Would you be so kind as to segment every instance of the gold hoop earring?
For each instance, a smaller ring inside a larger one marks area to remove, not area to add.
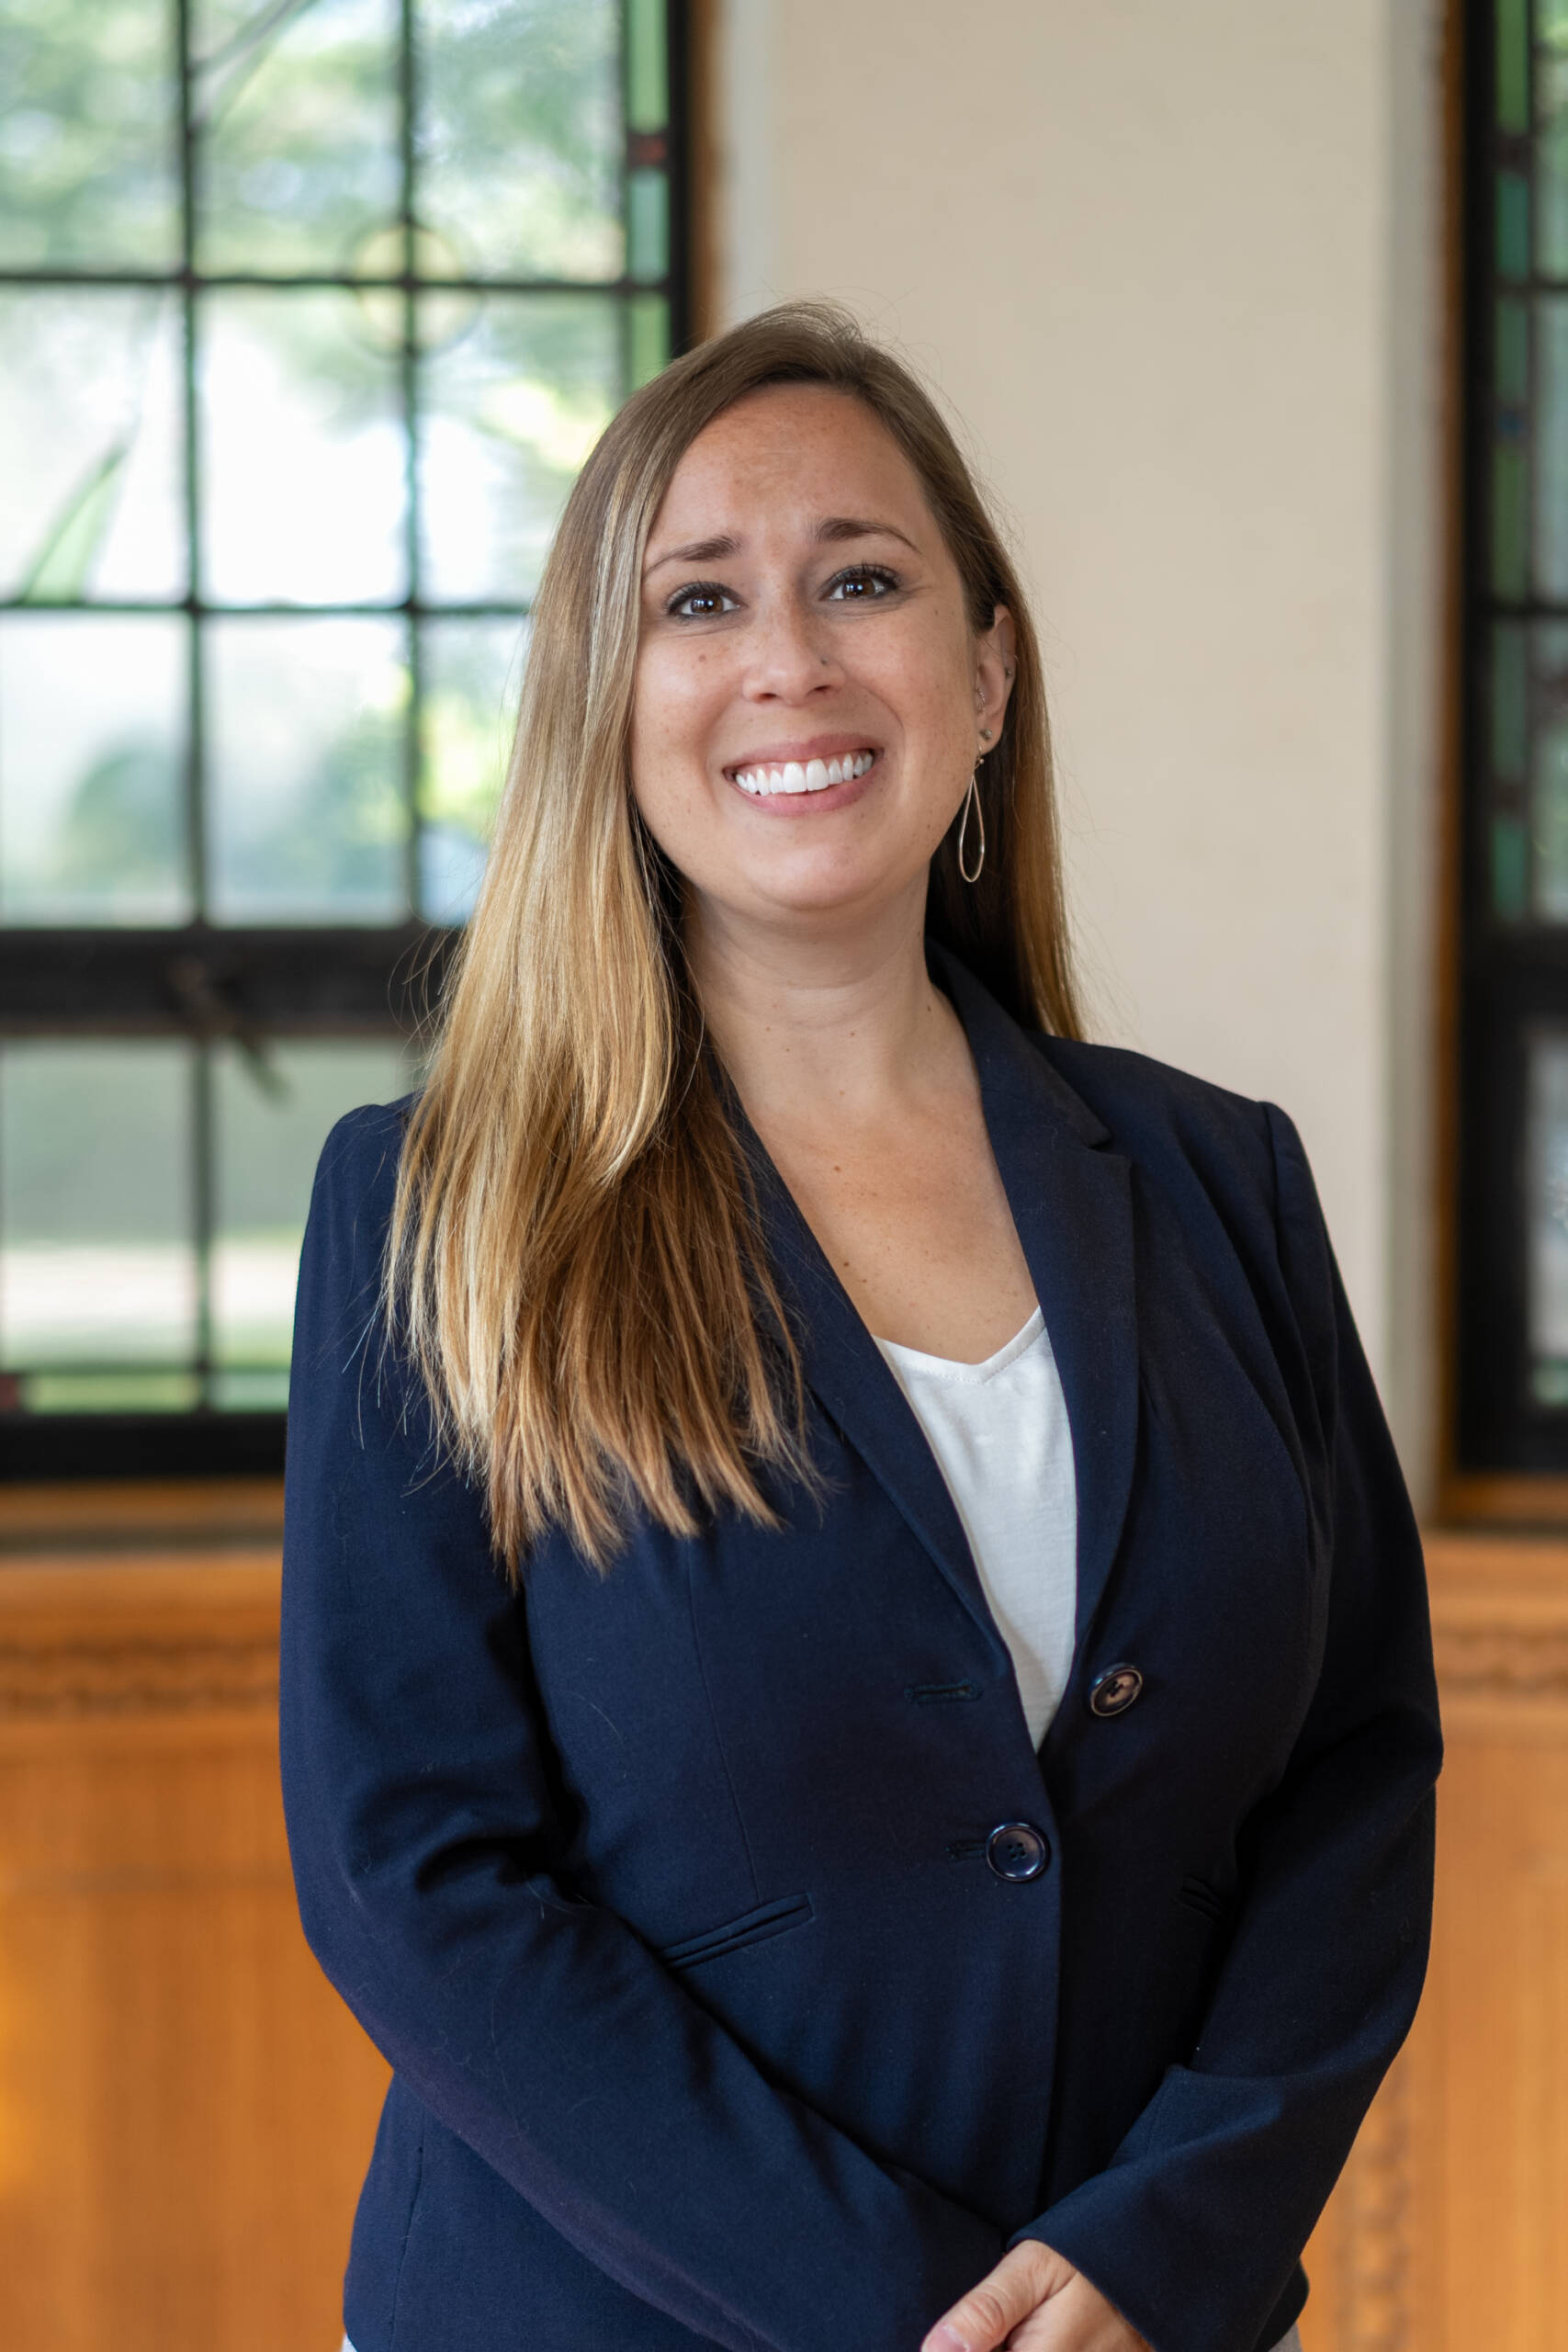
[[[985,863],[986,842],[983,813],[977,784],[978,763],[971,776],[963,807],[957,845],[957,860],[960,875],[966,884],[973,886],[979,878]],[[965,836],[972,807],[975,812],[978,832],[978,851],[972,873],[966,866],[964,861]]]

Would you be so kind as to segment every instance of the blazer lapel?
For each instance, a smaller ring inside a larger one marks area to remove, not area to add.
[[[1026,1035],[956,958],[931,943],[931,960],[963,1021],[977,1069],[989,1136],[1060,1373],[1073,1443],[1077,1508],[1077,1644],[1081,1646],[1111,1574],[1130,1494],[1138,1431],[1138,1372],[1130,1169],[1125,1158],[1107,1148],[1110,1133]]]
[[[794,1311],[792,1318],[806,1380],[832,1420],[869,1467],[1004,1663],[1007,1653],[984,1597],[962,1523],[944,1478],[900,1387],[733,1093],[737,1127],[748,1152],[773,1261]]]
[[[964,1026],[977,1069],[987,1130],[1062,1378],[1073,1443],[1077,1496],[1077,1640],[1081,1644],[1111,1571],[1130,1489],[1137,1428],[1137,1360],[1129,1170],[1125,1159],[1105,1149],[1108,1131],[967,968],[932,942],[931,959]],[[871,1469],[972,1617],[1004,1659],[1005,1647],[985,1600],[961,1521],[925,1437],[897,1381],[729,1087],[726,1095],[753,1175],[766,1239],[791,1303],[806,1379],[833,1421]]]

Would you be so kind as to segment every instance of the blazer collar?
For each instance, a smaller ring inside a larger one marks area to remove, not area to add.
[[[1137,1361],[1129,1169],[1125,1159],[1107,1149],[1109,1132],[1027,1035],[957,958],[931,941],[930,965],[960,1014],[976,1066],[987,1127],[1062,1379],[1073,1444],[1077,1505],[1077,1640],[1081,1645],[1110,1575],[1130,1491],[1137,1430]],[[792,1304],[806,1379],[830,1418],[868,1464],[969,1613],[1005,1658],[1006,1649],[984,1598],[969,1546],[946,1484],[904,1394],[743,1112],[738,1127],[754,1175],[766,1238]]]

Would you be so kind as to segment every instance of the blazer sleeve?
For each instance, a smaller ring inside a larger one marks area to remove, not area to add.
[[[1281,1781],[1246,1826],[1241,1912],[1190,2064],[1174,2065],[1110,2164],[1016,2233],[1045,2242],[1089,2277],[1159,2352],[1252,2352],[1289,2322],[1277,2316],[1291,2274],[1349,2151],[1364,2113],[1412,2022],[1425,1974],[1432,1903],[1434,1792],[1441,1749],[1422,1551],[1403,1479],[1338,1275],[1302,1146],[1285,1114],[1265,1105],[1274,1152],[1279,1254],[1320,1428],[1303,1436],[1323,1466],[1330,1569],[1322,1665],[1311,1703]]]
[[[910,2176],[894,2171],[769,2079],[617,1916],[578,1896],[550,1869],[561,1848],[549,1742],[532,1688],[517,1608],[493,1563],[477,1497],[434,1457],[422,1391],[383,1339],[375,1299],[400,1134],[397,1112],[354,1113],[330,1137],[316,1180],[301,1263],[290,1409],[286,1510],[281,1735],[287,1821],[302,1920],[321,1967],[408,2086],[581,2253],[634,2294],[730,2352],[910,2352],[939,2313],[1001,2256],[1000,2233]]]

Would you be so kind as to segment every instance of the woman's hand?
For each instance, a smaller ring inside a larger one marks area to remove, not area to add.
[[[1011,2352],[1150,2352],[1150,2347],[1090,2282],[1047,2245],[1032,2240],[1021,2243],[944,2316],[925,2338],[919,2352],[998,2352],[1004,2345]]]

